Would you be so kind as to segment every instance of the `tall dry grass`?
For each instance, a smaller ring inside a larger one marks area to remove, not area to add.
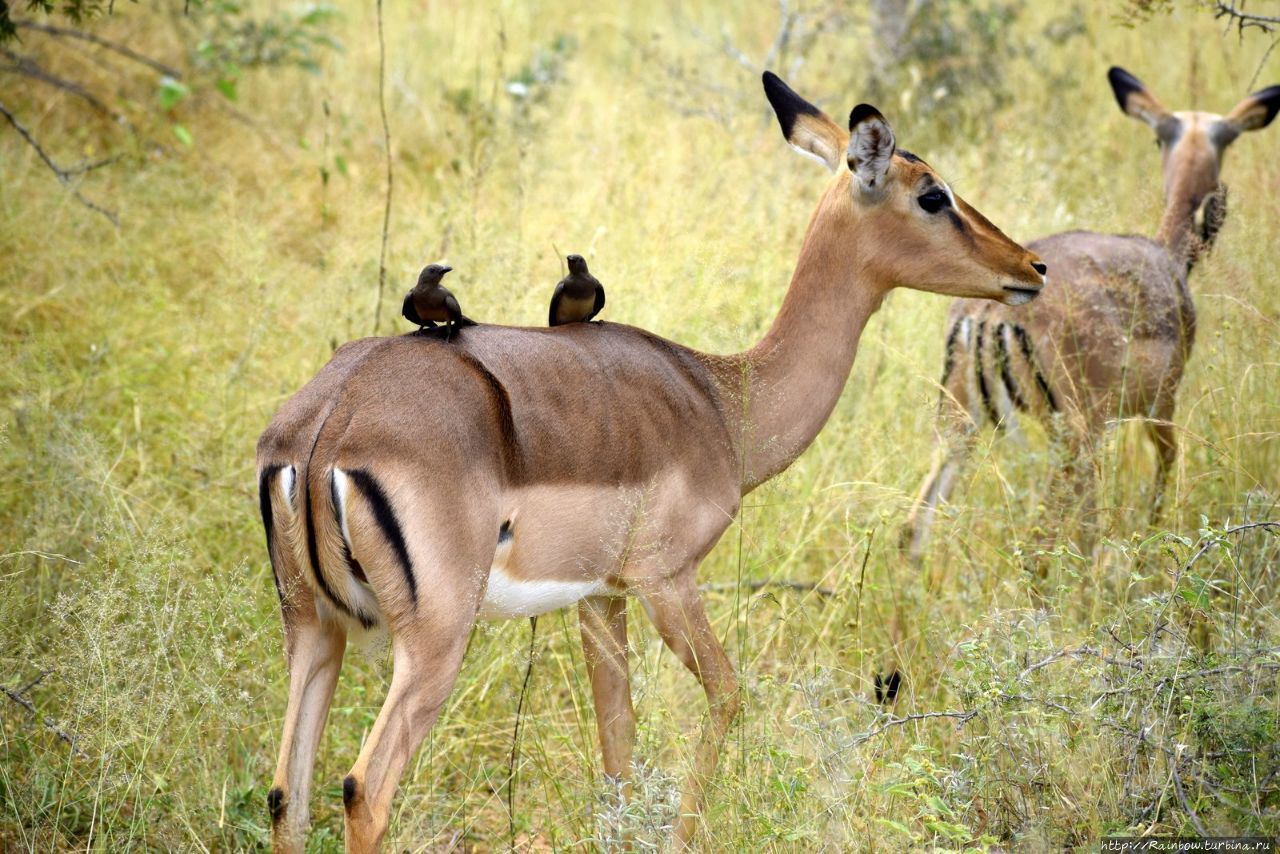
[[[1193,275],[1201,329],[1176,415],[1183,445],[1164,522],[1149,529],[1143,510],[1153,456],[1135,428],[1118,424],[1103,456],[1103,546],[1091,560],[1064,549],[1053,562],[1047,608],[1037,609],[1020,565],[1041,509],[1048,448],[1034,427],[1026,449],[988,437],[941,518],[924,568],[909,570],[895,551],[896,529],[929,462],[945,299],[897,292],[870,324],[846,392],[822,436],[789,472],[752,497],[703,568],[710,612],[742,676],[747,698],[710,795],[705,838],[713,849],[819,850],[1081,846],[1111,832],[1279,833],[1276,540],[1261,528],[1222,535],[1225,525],[1275,518],[1280,464],[1280,301],[1272,272],[1280,239],[1280,173],[1275,128],[1239,139],[1224,166],[1233,206],[1215,251]],[[174,143],[166,117],[138,108],[145,144],[126,137],[56,93],[6,76],[3,99],[66,161],[120,151],[126,160],[85,178],[83,192],[119,211],[119,230],[71,199],[15,134],[0,132],[0,531],[0,683],[33,702],[38,716],[0,696],[0,844],[12,849],[254,849],[268,840],[265,804],[286,692],[279,623],[253,497],[253,441],[276,407],[318,369],[338,342],[372,332],[384,195],[374,7],[344,3],[334,31],[344,44],[315,75],[286,70],[247,79],[234,113],[209,94],[176,108],[196,145]],[[761,336],[778,305],[824,174],[785,148],[752,73],[721,49],[720,31],[751,58],[762,58],[778,30],[773,6],[651,4],[628,9],[548,2],[387,5],[387,84],[395,178],[384,332],[400,331],[394,300],[421,263],[447,257],[467,313],[482,319],[539,325],[564,252],[584,252],[609,290],[608,316],[710,351],[738,350]],[[1244,94],[1266,44],[1225,36],[1203,11],[1186,6],[1129,28],[1102,1],[1078,3],[1088,32],[1059,46],[1041,36],[1063,10],[1027,4],[1010,32],[1037,50],[1005,63],[1012,99],[997,111],[943,122],[918,115],[909,96],[880,105],[908,146],[1016,240],[1072,228],[1153,233],[1162,204],[1157,155],[1147,132],[1118,112],[1103,76],[1113,62],[1135,71],[1172,106],[1225,111]],[[603,783],[573,613],[541,619],[515,785],[520,846],[661,847],[702,694],[633,609],[634,687],[639,726],[637,798],[620,808]],[[525,622],[478,627],[455,693],[401,785],[389,846],[414,850],[508,845],[507,760],[529,636]],[[377,712],[389,677],[384,655],[349,656],[318,761],[312,850],[341,847],[340,782]],[[872,56],[867,24],[856,9],[816,39],[790,83],[836,115],[858,102]],[[123,6],[94,29],[178,62],[182,51],[144,7]],[[57,67],[110,83],[125,106],[153,98],[148,82],[118,83],[84,53],[54,55],[32,38],[27,47]],[[871,701],[871,677],[891,658],[908,678],[891,714]],[[738,579],[816,582],[834,594],[736,589]],[[531,98],[512,97],[509,82],[530,80]],[[1273,58],[1256,88],[1280,78]]]

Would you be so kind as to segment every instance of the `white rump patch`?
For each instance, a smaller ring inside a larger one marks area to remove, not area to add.
[[[336,504],[335,510],[343,538],[349,549],[351,546],[351,539],[348,525],[346,507],[348,498],[349,478],[342,470],[335,467],[333,471],[335,500]]]
[[[296,472],[293,466],[286,466],[281,469],[279,482],[285,506],[289,508],[291,512],[295,512],[293,502],[294,488],[296,477]]]

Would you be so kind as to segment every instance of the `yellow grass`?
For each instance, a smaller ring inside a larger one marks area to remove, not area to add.
[[[81,191],[120,214],[120,229],[78,204],[6,125],[0,138],[0,684],[27,692],[41,714],[77,737],[81,759],[15,702],[0,696],[0,847],[254,849],[269,839],[265,804],[286,696],[281,633],[254,497],[253,442],[276,408],[323,364],[338,342],[372,333],[385,186],[374,5],[344,3],[332,31],[345,44],[313,75],[295,69],[245,74],[236,116],[209,91],[161,115],[149,79],[110,77],[82,52],[56,53],[30,34],[23,49],[105,88],[158,145],[131,140],[62,95],[15,76],[0,77],[0,96],[64,163],[115,152],[126,159],[85,178]],[[869,325],[852,376],[825,432],[789,472],[757,492],[704,565],[709,610],[741,674],[747,698],[710,795],[704,838],[711,851],[1083,846],[1108,833],[1191,831],[1187,804],[1212,832],[1278,832],[1276,655],[1248,659],[1246,681],[1160,692],[1089,652],[1023,671],[1057,651],[1086,646],[1114,659],[1132,642],[1156,674],[1201,670],[1276,641],[1276,546],[1264,531],[1233,535],[1193,566],[1209,593],[1187,597],[1179,568],[1204,527],[1280,517],[1280,296],[1274,272],[1280,237],[1280,127],[1235,142],[1222,173],[1233,195],[1216,251],[1192,274],[1200,329],[1176,416],[1183,445],[1162,526],[1148,529],[1143,508],[1154,455],[1133,426],[1115,428],[1103,461],[1104,544],[1095,558],[1058,557],[1047,610],[1037,611],[1019,558],[1040,518],[1048,449],[1034,427],[1026,449],[987,436],[938,524],[925,567],[912,571],[895,551],[897,529],[929,463],[946,299],[896,292]],[[422,264],[445,258],[466,313],[482,320],[541,325],[564,253],[583,252],[609,291],[607,316],[716,353],[741,349],[761,336],[778,305],[826,174],[785,147],[753,73],[717,49],[720,30],[756,61],[777,33],[774,6],[547,3],[388,4],[386,85],[395,176],[382,333],[403,332],[398,299]],[[1038,52],[1006,65],[1015,98],[996,113],[945,126],[914,113],[910,97],[880,104],[902,144],[932,163],[967,199],[1018,241],[1066,229],[1154,233],[1162,195],[1151,133],[1119,113],[1104,76],[1111,63],[1129,67],[1174,107],[1227,111],[1246,91],[1267,42],[1231,36],[1192,6],[1129,29],[1099,0],[1081,3],[1089,33],[1059,46],[1034,36],[1061,10],[1030,3],[1014,27]],[[572,611],[542,617],[521,743],[515,823],[521,848],[612,847],[627,829],[641,848],[660,846],[703,696],[633,608],[634,689],[640,724],[637,799],[623,814],[609,812]],[[516,622],[478,628],[450,704],[402,782],[388,849],[502,848],[510,844],[504,785],[530,627]],[[389,663],[378,653],[348,655],[317,766],[312,850],[341,849],[341,782],[381,704]],[[820,38],[790,83],[839,118],[860,101],[870,62],[865,14],[854,9],[841,28]],[[1159,742],[1260,756],[1251,773],[1231,766],[1218,790],[1185,776],[1182,805],[1163,755],[1116,730],[1134,710],[1092,700],[1114,686],[1150,689]],[[93,29],[178,63],[183,55],[161,15],[123,3]],[[891,659],[907,676],[895,715],[980,710],[972,720],[916,719],[859,741],[886,721],[871,697],[871,677]],[[565,36],[560,79],[530,104],[511,97],[505,84]],[[731,589],[737,579],[817,582],[835,595]],[[191,129],[194,148],[173,138],[170,120]],[[1272,58],[1254,89],[1280,79]]]

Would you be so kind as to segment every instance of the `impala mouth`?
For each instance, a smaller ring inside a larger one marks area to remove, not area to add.
[[[1035,288],[1007,285],[1002,287],[1006,294],[1003,302],[1007,305],[1016,306],[1026,304],[1032,301],[1040,294],[1041,288]]]

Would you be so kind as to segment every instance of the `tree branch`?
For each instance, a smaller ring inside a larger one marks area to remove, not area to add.
[[[4,48],[0,48],[0,54],[12,60],[13,64],[9,66],[0,66],[0,71],[8,71],[30,77],[76,96],[86,102],[90,107],[136,135],[136,130],[130,121],[123,115],[113,110],[94,94],[82,86],[74,82],[57,76],[45,70],[31,59]]]
[[[136,51],[126,45],[106,39],[91,33],[75,29],[40,23],[32,20],[19,20],[12,22],[16,28],[28,29],[54,36],[78,39],[100,46],[147,66],[160,73],[176,79],[181,79],[182,75],[180,71]]]
[[[81,169],[69,171],[61,168],[54,162],[28,130],[24,127],[4,104],[0,102],[0,112],[34,150],[58,179],[83,205],[107,218],[114,225],[119,228],[119,221],[115,213],[87,199],[71,182],[71,176],[103,164],[97,163]]]
[[[1235,25],[1242,34],[1246,27],[1255,27],[1265,32],[1272,32],[1280,23],[1280,17],[1268,16],[1247,12],[1237,7],[1237,0],[1226,2],[1222,0],[1216,0],[1214,14],[1215,19],[1228,17],[1228,26]]]

